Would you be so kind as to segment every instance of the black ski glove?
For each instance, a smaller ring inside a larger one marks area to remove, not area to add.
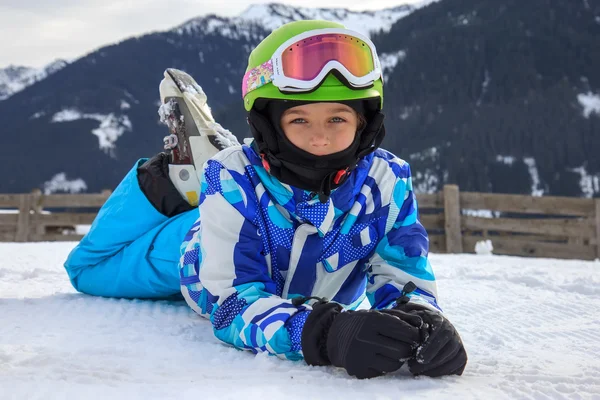
[[[137,168],[137,175],[139,187],[146,197],[156,210],[168,217],[172,217],[181,213],[195,209],[179,193],[169,177],[169,155],[161,151]]]
[[[467,362],[467,354],[459,334],[449,320],[445,318],[443,314],[419,304],[407,302],[401,302],[394,308],[409,314],[416,315],[422,318],[423,322],[421,329],[421,346],[417,349],[415,358],[408,361],[408,367],[413,375],[423,375],[431,377],[438,377],[448,375],[462,375]]]
[[[375,377],[399,369],[406,360],[414,356],[420,340],[419,328],[423,323],[420,316],[396,310],[376,310],[342,311],[342,307],[335,303],[320,303],[315,305],[304,326],[301,340],[305,361],[310,365],[332,365],[345,368],[348,373],[361,379]]]

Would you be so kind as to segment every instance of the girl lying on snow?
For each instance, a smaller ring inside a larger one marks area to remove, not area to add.
[[[371,378],[397,370],[406,362],[413,375],[439,376],[462,373],[468,358],[458,333],[441,312],[436,301],[436,283],[428,258],[428,236],[417,218],[417,205],[412,189],[409,164],[378,147],[385,134],[382,111],[383,97],[381,69],[371,40],[336,23],[324,21],[299,21],[284,25],[265,38],[251,53],[243,85],[243,96],[253,140],[250,145],[227,147],[202,165],[199,207],[192,207],[183,199],[169,178],[170,155],[162,153],[148,160],[142,160],[129,172],[100,211],[89,232],[71,253],[64,265],[76,290],[99,296],[131,298],[166,298],[181,292],[191,308],[211,321],[217,338],[240,349],[274,354],[291,360],[304,360],[311,365],[335,365],[360,378]],[[353,311],[367,296],[372,309]]]

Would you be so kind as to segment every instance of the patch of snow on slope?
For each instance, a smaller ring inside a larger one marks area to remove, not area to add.
[[[68,63],[63,60],[57,60],[40,69],[21,66],[10,66],[0,70],[0,100],[4,100],[16,93],[35,83],[44,79],[50,75],[65,67]]]
[[[32,120],[30,119],[37,119],[45,115],[46,113],[44,111],[40,111],[35,113],[28,119]]]
[[[83,119],[92,119],[100,122],[99,127],[92,130],[92,134],[98,137],[100,149],[111,155],[115,148],[115,144],[118,138],[127,131],[132,131],[132,125],[128,117],[124,115],[89,113],[83,113],[76,109],[71,108],[62,110],[54,114],[51,121],[54,123],[68,122]]]
[[[416,194],[422,193],[433,194],[439,192],[440,188],[440,181],[436,171],[426,167],[423,171],[416,171],[413,176],[413,189]]]
[[[423,168],[418,168],[413,171],[413,188],[415,193],[430,193],[428,194],[437,193],[441,188],[441,184],[438,172],[432,168],[427,167]],[[428,161],[429,165],[436,162],[439,158],[439,152],[436,147],[432,147],[423,150],[423,151],[410,154],[408,158],[412,161]]]
[[[409,155],[409,159],[412,160],[418,160],[422,161],[429,160],[437,160],[439,156],[439,153],[437,147],[432,147],[424,150],[420,152],[413,153]]]
[[[84,118],[84,114],[83,114],[79,111],[75,109],[64,109],[54,114],[51,120],[51,122],[55,123],[62,122],[68,122]]]
[[[59,192],[72,193],[78,193],[83,192],[87,189],[87,185],[83,179],[79,178],[70,180],[66,178],[66,173],[62,172],[53,176],[50,180],[45,182],[43,186],[44,187],[43,192],[47,195]]]
[[[486,67],[484,74],[484,81],[482,82],[481,89],[481,93],[479,98],[477,102],[477,104],[479,107],[482,103],[483,99],[487,93],[488,87],[491,81],[489,70]]]
[[[0,386],[3,399],[81,398],[83,393],[86,400],[177,399],[227,399],[256,398],[285,400],[384,399],[412,398],[421,400],[438,399],[595,399],[600,391],[598,364],[600,357],[600,318],[600,282],[599,263],[574,260],[537,259],[489,255],[432,254],[430,260],[436,275],[440,305],[461,336],[469,357],[463,376],[442,378],[412,377],[406,368],[383,377],[360,381],[333,367],[311,367],[302,362],[295,362],[233,349],[216,339],[210,322],[198,316],[182,301],[152,301],[100,298],[78,293],[72,287],[62,265],[76,243],[0,243],[0,305],[2,320],[0,327]]]
[[[409,118],[415,112],[419,112],[420,110],[420,106],[416,105],[418,106],[406,106],[401,108],[401,112],[399,116],[402,120],[405,120]]]
[[[570,169],[572,171],[580,175],[580,179],[579,184],[584,197],[589,198],[594,197],[594,194],[600,192],[600,177],[597,175],[590,175],[586,169],[584,165],[579,167]]]
[[[386,81],[393,71],[399,61],[403,61],[406,57],[406,53],[403,49],[393,53],[384,53],[378,56],[380,60],[382,70],[384,77],[384,81]]]
[[[596,113],[596,114],[600,115],[600,95],[591,93],[593,92],[589,92],[586,94],[579,94],[577,97],[578,100],[583,109],[582,113],[585,118],[589,118],[592,113]]]
[[[528,171],[530,175],[531,181],[531,196],[543,196],[545,190],[542,185],[536,163],[536,160],[532,157],[523,157],[523,163],[528,167]],[[515,156],[496,155],[496,161],[502,163],[506,165],[512,166],[516,160]]]
[[[513,165],[515,161],[515,157],[513,156],[509,156],[497,155],[496,160],[497,161],[502,163],[506,165],[512,166]]]
[[[112,113],[106,115],[94,114],[100,123],[99,127],[92,130],[92,134],[98,137],[100,149],[101,149],[109,153],[114,150],[117,139],[126,131],[132,131],[132,125],[129,119],[126,115],[116,116]]]
[[[524,157],[523,162],[528,166],[528,170],[532,181],[531,188],[531,195],[539,197],[544,195],[545,190],[541,186],[541,182],[539,176],[535,159],[532,157]]]

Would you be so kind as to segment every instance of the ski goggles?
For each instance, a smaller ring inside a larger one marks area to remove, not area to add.
[[[336,70],[341,74],[349,87],[359,89],[371,86],[374,82],[382,77],[380,64],[374,44],[366,37],[356,32],[344,29],[329,28],[308,31],[289,39],[277,49],[270,60],[246,72],[243,79],[242,88],[243,98],[249,92],[272,82],[280,91],[295,93],[309,92],[317,88],[330,71]]]

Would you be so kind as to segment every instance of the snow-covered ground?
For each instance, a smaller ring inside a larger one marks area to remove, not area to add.
[[[436,271],[442,307],[461,333],[469,355],[469,362],[463,376],[438,379],[414,378],[404,369],[393,375],[361,382],[334,368],[316,368],[263,355],[257,356],[221,345],[212,335],[210,324],[193,313],[184,302],[124,300],[97,298],[75,293],[61,265],[74,243],[0,243],[0,399],[195,399],[378,399],[395,399],[600,399],[600,263],[496,256],[458,255],[432,255],[431,259]]]

